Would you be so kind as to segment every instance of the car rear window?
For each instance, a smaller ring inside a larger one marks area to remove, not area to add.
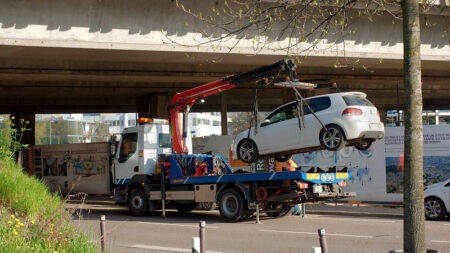
[[[354,95],[344,95],[343,98],[347,106],[373,106],[373,105],[370,101],[363,97]]]
[[[309,99],[305,100],[305,103],[308,103],[309,107],[306,107],[305,114],[310,114],[311,112],[309,108],[311,108],[314,112],[318,112],[326,109],[330,107],[331,105],[331,101],[329,97],[327,96],[323,97],[321,97]]]

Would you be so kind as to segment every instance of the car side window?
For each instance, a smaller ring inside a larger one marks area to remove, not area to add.
[[[291,103],[281,108],[269,115],[267,119],[270,121],[270,125],[271,124],[287,120],[293,118],[297,116],[297,107],[295,103]]]
[[[134,154],[135,154],[137,146],[137,133],[128,133],[122,135],[122,140],[120,148],[119,157],[118,159],[119,163],[123,163],[129,159]]]
[[[311,111],[309,108],[311,108],[315,113],[326,109],[330,107],[331,106],[331,102],[330,98],[326,96],[327,97],[321,97],[305,100],[304,102],[308,104],[310,106],[308,107],[306,105],[305,111],[305,115],[311,113]]]

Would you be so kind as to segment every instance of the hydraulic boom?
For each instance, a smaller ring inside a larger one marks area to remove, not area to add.
[[[196,99],[202,98],[231,89],[241,84],[259,80],[270,77],[280,78],[284,78],[290,81],[296,80],[296,67],[295,62],[291,59],[283,59],[273,64],[265,66],[246,72],[234,75],[218,80],[175,94],[169,107],[173,148],[173,154],[186,154],[189,152],[185,145],[187,134],[186,130],[187,116]],[[181,113],[183,113],[183,124],[181,124]]]

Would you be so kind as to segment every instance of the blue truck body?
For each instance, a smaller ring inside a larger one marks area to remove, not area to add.
[[[294,171],[284,171],[278,172],[274,171],[270,172],[254,173],[233,173],[232,169],[221,155],[170,155],[170,185],[187,185],[210,184],[214,184],[232,182],[244,182],[267,181],[292,180],[300,180],[316,184],[328,184],[337,183],[351,178],[351,173],[344,168],[342,172],[313,173],[303,172],[300,167]],[[200,164],[204,163],[207,170],[206,175],[195,176],[196,168]],[[214,161],[215,159],[221,162],[220,168],[218,171],[214,166]]]

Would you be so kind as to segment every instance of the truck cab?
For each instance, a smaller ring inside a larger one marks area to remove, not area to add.
[[[121,203],[127,203],[126,189],[132,182],[133,178],[140,177],[150,177],[155,175],[158,155],[165,154],[171,154],[171,137],[167,120],[148,119],[149,122],[132,127],[124,129],[121,135],[121,139],[117,147],[112,164],[112,177],[115,187],[116,202]]]

